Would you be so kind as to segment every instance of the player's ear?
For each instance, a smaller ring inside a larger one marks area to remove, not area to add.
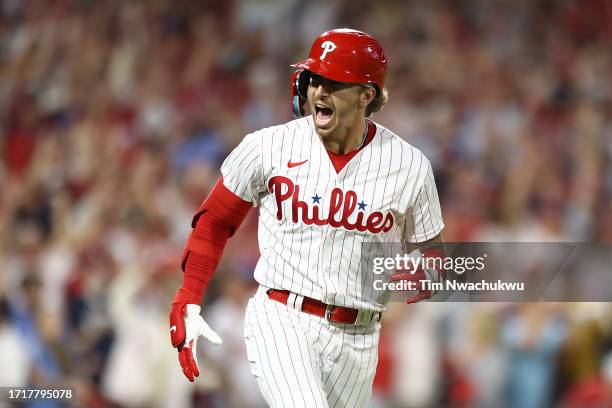
[[[359,96],[359,105],[361,108],[365,108],[373,101],[376,96],[376,91],[373,87],[369,86],[363,86]]]

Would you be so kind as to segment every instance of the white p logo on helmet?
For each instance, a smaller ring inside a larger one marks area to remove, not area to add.
[[[331,41],[326,41],[321,44],[321,48],[323,48],[323,51],[320,57],[320,60],[324,60],[327,54],[328,53],[333,51],[338,47]]]

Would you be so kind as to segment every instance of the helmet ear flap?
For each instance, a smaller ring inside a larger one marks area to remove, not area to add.
[[[297,118],[303,117],[305,114],[304,104],[305,105],[307,101],[307,92],[310,80],[310,71],[300,69],[293,73],[291,77],[292,95],[292,109],[294,117]]]
[[[296,81],[297,89],[298,93],[302,98],[307,99],[307,95],[308,87],[310,83],[310,80],[311,72],[307,70],[302,70],[298,75],[296,79]]]

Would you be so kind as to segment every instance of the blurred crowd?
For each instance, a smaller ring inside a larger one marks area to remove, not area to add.
[[[385,48],[389,63],[389,104],[373,118],[425,152],[432,162],[442,203],[445,241],[612,241],[612,3],[605,0],[465,0],[461,1],[269,0],[182,1],[1,0],[0,8],[0,386],[73,387],[78,397],[69,402],[32,402],[26,406],[149,407],[217,406],[256,407],[264,405],[248,368],[242,337],[243,306],[255,287],[251,274],[258,257],[255,210],[230,242],[205,301],[205,317],[226,342],[221,346],[203,345],[199,354],[202,374],[194,386],[184,379],[166,330],[169,302],[181,282],[180,255],[194,212],[218,177],[220,162],[248,132],[290,120],[289,64],[305,56],[318,33],[334,27],[358,28],[375,36]],[[612,406],[612,308],[606,304],[445,304],[393,305],[385,316],[373,407],[487,407]]]

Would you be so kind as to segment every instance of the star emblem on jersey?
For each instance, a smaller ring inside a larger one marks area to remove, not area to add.
[[[357,204],[359,208],[359,210],[364,210],[365,212],[365,207],[368,205],[364,203],[363,200],[359,203],[357,203]]]
[[[319,197],[318,194],[314,194],[316,195],[312,197],[313,203],[313,204],[316,203],[320,203],[320,201],[322,197]]]
[[[288,168],[291,168],[299,166],[307,162],[308,160],[309,159],[299,162],[291,162],[291,160],[289,160],[287,164]]]

